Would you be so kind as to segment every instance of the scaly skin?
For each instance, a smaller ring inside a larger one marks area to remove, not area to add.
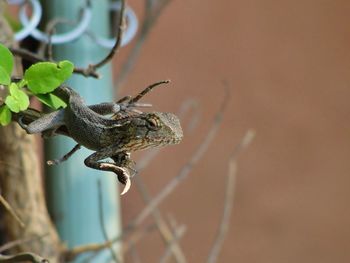
[[[104,103],[90,106],[86,106],[83,100],[78,93],[68,87],[61,87],[57,89],[56,94],[66,100],[68,105],[67,108],[43,115],[35,116],[36,114],[29,115],[30,110],[23,112],[21,117],[19,117],[18,122],[28,133],[41,133],[45,136],[48,137],[58,134],[62,134],[73,138],[78,144],[74,149],[61,159],[52,161],[48,164],[57,164],[67,159],[76,151],[80,148],[80,145],[95,151],[95,152],[86,158],[84,162],[86,166],[99,170],[110,171],[116,173],[120,182],[125,185],[122,195],[129,190],[131,184],[130,177],[130,170],[134,171],[132,167],[134,163],[130,158],[130,153],[139,150],[158,146],[162,146],[176,144],[181,141],[183,134],[179,120],[175,114],[159,112],[141,113],[126,113],[127,109],[133,107],[133,105],[113,103]],[[114,163],[100,161],[109,157],[113,159]],[[105,116],[109,114],[114,114],[115,119]]]

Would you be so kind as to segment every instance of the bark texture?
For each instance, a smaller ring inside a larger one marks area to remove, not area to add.
[[[17,124],[13,123],[5,127],[0,127],[0,186],[1,194],[8,202],[18,215],[25,225],[23,228],[10,213],[4,210],[0,203],[1,242],[3,243],[19,239],[31,241],[25,242],[14,248],[10,253],[27,252],[32,252],[50,260],[50,262],[58,262],[61,250],[59,238],[55,229],[50,219],[46,206],[42,180],[37,152],[35,151],[36,145],[34,136],[28,136]],[[0,1],[0,42],[6,45],[13,44],[11,30],[1,13],[3,2]],[[20,67],[17,62],[16,71],[20,73]]]

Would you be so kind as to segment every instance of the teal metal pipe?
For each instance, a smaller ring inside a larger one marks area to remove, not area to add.
[[[68,160],[61,164],[47,169],[46,185],[49,209],[60,236],[69,248],[90,243],[104,243],[103,227],[105,227],[109,240],[121,234],[120,205],[118,183],[114,174],[93,170],[84,166],[84,159],[93,152],[82,148]],[[90,37],[84,35],[73,42],[59,45],[54,47],[54,56],[56,60],[68,59],[73,62],[76,66],[85,67],[102,59],[109,52],[96,44]],[[76,75],[68,81],[68,85],[78,91],[88,104],[93,104],[113,100],[111,66],[107,65],[98,71],[103,78],[97,80]],[[54,18],[62,18],[74,21],[78,19],[82,7],[86,1],[57,0],[43,1],[46,21],[50,21]],[[108,36],[109,32],[109,13],[107,0],[92,1],[92,19],[89,25],[89,30],[99,35]],[[60,157],[66,153],[75,145],[74,141],[68,138],[59,137],[49,141],[46,145],[46,159],[52,159]],[[95,257],[93,262],[109,262],[111,252],[107,250]],[[73,25],[62,24],[56,32],[72,30]],[[98,183],[99,179],[101,183],[103,204],[99,207],[99,198]],[[86,256],[82,256],[74,261],[79,263]],[[118,243],[114,248],[117,254],[120,247]],[[101,223],[101,211],[105,222]]]

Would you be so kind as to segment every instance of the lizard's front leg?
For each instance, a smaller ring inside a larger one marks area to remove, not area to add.
[[[125,186],[121,194],[122,195],[123,195],[130,189],[131,185],[130,175],[127,168],[108,162],[103,162],[99,161],[102,160],[111,156],[112,154],[111,153],[112,147],[108,147],[106,148],[101,150],[94,153],[87,157],[84,161],[85,165],[89,167],[94,169],[113,172],[116,174],[119,181],[121,183]]]
[[[60,158],[52,160],[48,160],[47,163],[49,165],[56,165],[61,163],[67,160],[77,151],[81,148],[81,145],[80,144],[76,144],[69,152]]]

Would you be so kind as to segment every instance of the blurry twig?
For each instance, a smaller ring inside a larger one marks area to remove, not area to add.
[[[66,19],[58,18],[57,18],[50,20],[46,27],[46,31],[48,38],[48,43],[42,42],[38,52],[39,54],[45,54],[45,55],[44,55],[49,61],[53,61],[53,53],[52,36],[55,31],[56,26],[59,24],[75,24]],[[43,50],[42,53],[40,50]],[[46,54],[45,53],[45,49],[46,50]]]
[[[153,223],[141,230],[136,232],[132,235],[131,236],[127,242],[124,242],[122,248],[123,254],[127,253],[130,249],[131,252],[133,246],[134,246],[144,237],[148,234],[152,232],[157,229],[157,226]]]
[[[161,257],[159,262],[161,263],[165,263],[169,260],[172,250],[173,250],[172,247],[178,244],[178,241],[182,238],[185,233],[186,229],[186,226],[183,225],[181,226],[175,230],[174,237],[168,245],[166,249]]]
[[[14,255],[4,255],[0,254],[0,262],[3,263],[25,262],[42,263],[48,263],[50,262],[46,259],[36,254],[28,252],[24,252],[26,253],[21,253]]]
[[[131,257],[134,263],[141,263],[141,259],[139,255],[135,245],[132,245],[130,249],[131,253],[130,252],[131,256]]]
[[[98,253],[100,251],[110,247],[113,243],[113,241],[108,241],[106,242],[101,244],[99,243],[93,243],[75,247],[69,250],[64,251],[64,255],[63,256],[64,260],[68,262],[72,261],[78,256],[84,253],[89,252],[94,252]]]
[[[113,259],[116,263],[120,262],[120,260],[113,249],[112,245],[109,241],[109,238],[106,229],[104,221],[103,202],[101,182],[102,181],[98,180],[98,192],[99,210],[99,214],[101,227],[105,241],[106,243],[110,243],[110,245],[108,247],[113,258]]]
[[[2,203],[2,204],[5,208],[19,224],[23,229],[25,226],[25,224],[23,222],[16,213],[15,211],[5,199],[1,194],[0,197],[0,203]]]
[[[192,110],[193,111],[193,115],[187,125],[187,129],[190,133],[191,132],[194,130],[198,123],[200,118],[199,110],[199,106],[197,101],[192,99],[187,99],[189,100],[184,101],[181,106],[177,114],[177,115],[180,119],[180,120],[184,118],[185,114],[186,116],[188,112]]]
[[[168,226],[163,218],[163,217],[159,210],[155,207],[156,208],[152,211],[152,215],[155,221],[163,240],[167,246],[168,247],[170,247],[170,252],[172,252],[177,263],[178,262],[187,262],[184,254],[181,248],[178,244],[173,244],[173,241],[176,240]],[[138,176],[134,178],[137,186],[137,188],[146,204],[147,205],[151,202],[152,198],[147,189],[145,184],[142,179],[141,176]]]
[[[117,242],[121,242],[126,237],[125,233],[126,231],[129,235],[131,230],[130,227],[127,231],[123,230],[125,231],[120,235],[114,238],[103,243],[94,243],[78,246],[64,252],[64,259],[67,261],[72,261],[78,256],[84,253],[90,252],[94,252],[97,254],[93,256],[95,256],[101,251],[105,249],[110,248],[113,244]],[[122,249],[124,254],[125,253],[130,249],[130,243],[131,241],[134,245],[135,244],[141,240],[144,236],[152,231],[156,229],[154,222],[145,228],[140,230],[141,231],[134,232],[130,242],[128,242],[124,243]]]
[[[43,57],[37,54],[22,48],[9,47],[9,49],[13,54],[31,62],[35,63],[40,62],[46,62],[47,60]],[[86,77],[88,77],[99,78],[99,74],[97,72],[78,67],[74,67],[73,72],[73,73],[82,75]],[[54,63],[56,62],[54,61],[50,61]]]
[[[47,236],[49,234],[43,234],[45,235],[29,237],[24,239],[19,239],[12,241],[6,243],[0,247],[0,253],[4,251],[8,250],[12,248],[25,243],[34,242],[37,240],[39,240]]]
[[[125,61],[126,61],[122,66],[120,72],[115,79],[116,87],[119,89],[126,79],[133,67],[139,55],[143,45],[148,36],[150,31],[153,27],[163,10],[168,4],[171,0],[145,0],[145,10],[144,19],[141,24],[140,32],[135,41],[135,43],[127,57]]]
[[[229,168],[227,178],[225,198],[223,213],[221,223],[218,230],[217,235],[214,242],[207,259],[207,263],[213,263],[217,262],[218,258],[220,252],[225,238],[229,228],[229,222],[231,214],[234,198],[235,181],[236,177],[237,167],[236,158],[239,153],[250,144],[253,139],[255,135],[255,132],[251,130],[248,130],[240,143],[236,146],[229,159]]]
[[[88,68],[89,69],[93,71],[95,71],[110,61],[113,57],[119,48],[121,43],[123,31],[123,24],[125,9],[125,0],[120,0],[121,5],[120,10],[118,25],[118,30],[116,34],[116,41],[114,45],[110,51],[108,55],[99,62],[98,63],[89,65]]]

